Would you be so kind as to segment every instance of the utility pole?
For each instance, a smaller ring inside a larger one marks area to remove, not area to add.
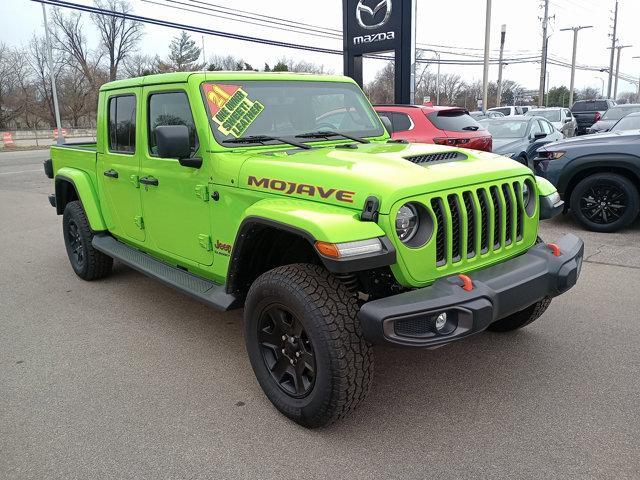
[[[622,49],[631,47],[633,45],[619,45],[615,47],[617,50],[617,57],[616,64],[615,77],[613,97],[614,102],[617,97],[618,82],[619,76],[619,69],[620,65],[621,51]]]
[[[544,99],[546,75],[547,51],[548,41],[547,32],[549,16],[548,14],[549,6],[549,0],[544,0],[544,15],[542,19],[542,42],[541,63],[538,106],[541,107],[544,105]]]
[[[559,31],[573,31],[574,36],[573,41],[573,46],[572,63],[570,81],[569,106],[573,106],[574,91],[575,69],[576,63],[577,45],[578,33],[581,29],[594,28],[591,26],[577,26],[579,27],[564,28]]]
[[[503,61],[503,56],[505,40],[506,32],[506,24],[501,25],[501,37],[500,46],[499,63],[499,67],[497,87],[497,95],[496,106],[501,106],[502,86]]]
[[[491,12],[491,0],[486,0],[486,15],[485,34],[484,57],[483,80],[483,106],[482,104],[483,111],[486,111],[488,106],[488,82],[489,64],[489,60],[490,34]]]
[[[640,103],[640,76],[639,74],[638,83],[638,89],[637,98],[637,102]],[[640,59],[640,56],[635,56],[631,57],[634,59]]]
[[[47,48],[47,57],[52,88],[52,92],[57,132],[57,145],[63,145],[65,142],[61,126],[60,114],[59,109],[56,84],[53,63],[52,50],[48,25],[46,13],[46,8],[44,3],[41,3],[42,7],[45,32],[45,37]]]
[[[607,98],[611,98],[613,78],[614,56],[614,50],[616,46],[617,40],[617,30],[618,8],[618,0],[616,0],[615,7],[614,16],[613,31],[611,36],[612,40],[611,48],[610,62],[607,93]]]

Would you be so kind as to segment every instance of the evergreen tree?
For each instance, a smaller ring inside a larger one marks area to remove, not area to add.
[[[195,41],[184,31],[181,31],[181,33],[173,38],[170,45],[170,51],[168,61],[170,68],[175,71],[192,71],[201,69],[202,65],[198,61],[202,50],[197,46]]]

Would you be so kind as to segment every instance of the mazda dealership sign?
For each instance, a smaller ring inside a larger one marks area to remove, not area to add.
[[[344,56],[345,74],[353,78],[362,86],[362,55],[383,52],[394,52],[395,56],[396,78],[396,103],[408,103],[410,96],[411,73],[412,64],[415,59],[413,17],[413,0],[343,0],[343,18]]]

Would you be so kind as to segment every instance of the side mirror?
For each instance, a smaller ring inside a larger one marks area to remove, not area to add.
[[[155,128],[156,140],[157,141],[158,155],[162,158],[177,158],[181,165],[196,168],[200,168],[202,164],[202,158],[191,158],[191,149],[189,137],[189,130],[187,126],[183,125],[163,125]]]
[[[567,123],[569,123],[573,120],[570,117],[569,118],[565,118],[564,121],[565,125]]]
[[[542,139],[546,137],[547,135],[547,134],[543,132],[538,132],[540,133],[535,133],[532,139],[532,141],[534,141]]]
[[[393,133],[393,126],[391,121],[388,117],[384,116],[380,116],[382,123],[387,131],[390,135]]]

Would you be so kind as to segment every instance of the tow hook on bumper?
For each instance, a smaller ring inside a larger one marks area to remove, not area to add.
[[[373,343],[384,343],[402,346],[436,347],[484,330],[492,323],[521,310],[546,297],[553,297],[564,293],[576,284],[581,269],[584,249],[583,241],[575,235],[568,234],[552,245],[537,244],[524,254],[517,257],[468,275],[472,283],[472,290],[465,289],[465,280],[455,276],[439,279],[430,286],[370,302],[363,305],[358,315],[366,338]]]

